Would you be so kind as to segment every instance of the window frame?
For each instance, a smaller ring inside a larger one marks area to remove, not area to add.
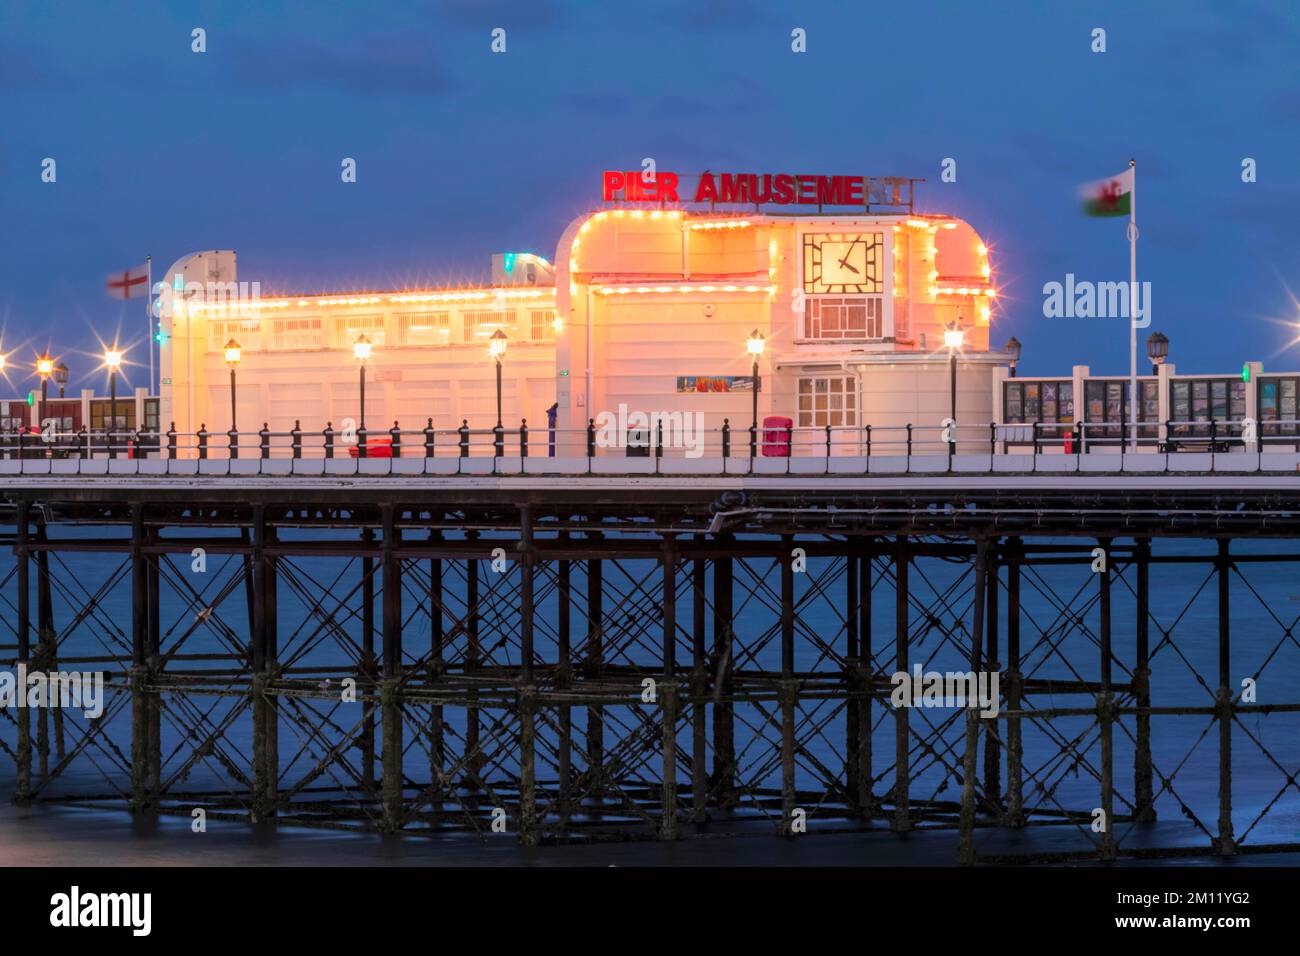
[[[795,386],[795,421],[798,428],[825,428],[828,423],[833,428],[859,428],[860,412],[857,391],[857,376],[853,374],[819,373],[805,373],[797,376]],[[825,391],[818,392],[816,385],[817,381],[826,381]],[[826,399],[824,407],[819,408],[817,399],[823,395]],[[831,388],[831,381],[839,383],[839,388]],[[837,422],[831,420],[837,413],[841,421]],[[808,399],[808,408],[803,407],[805,395]],[[834,398],[839,398],[839,408],[835,407]],[[805,392],[804,383],[809,383],[809,387]]]

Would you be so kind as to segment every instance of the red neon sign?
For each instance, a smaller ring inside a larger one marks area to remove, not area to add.
[[[607,171],[603,173],[603,201],[676,203],[685,201],[710,204],[851,206],[872,203],[884,205],[910,205],[910,196],[903,198],[903,186],[910,186],[910,180],[894,177],[878,178],[861,176],[734,173],[700,174],[692,199],[679,197],[680,175],[671,172]]]

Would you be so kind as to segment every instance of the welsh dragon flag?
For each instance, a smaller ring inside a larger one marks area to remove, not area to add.
[[[1132,166],[1120,174],[1103,180],[1086,184],[1080,188],[1080,196],[1085,214],[1091,216],[1103,217],[1110,216],[1129,216],[1131,208],[1131,195],[1133,190],[1134,176]]]

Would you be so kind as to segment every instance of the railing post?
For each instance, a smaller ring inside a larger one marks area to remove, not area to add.
[[[503,457],[504,451],[504,427],[499,423],[493,426],[494,442],[494,457],[498,458]]]
[[[828,423],[825,427],[825,440],[826,456],[827,458],[831,457],[832,449],[832,428]]]
[[[786,425],[786,434],[787,456],[791,458],[794,457],[793,440],[793,425]]]
[[[871,457],[872,439],[872,426],[869,422],[865,427],[866,445],[866,457]]]
[[[435,457],[435,431],[433,427],[431,417],[429,417],[424,431],[425,443],[425,458],[431,458]]]
[[[526,419],[521,419],[521,425],[519,431],[519,446],[521,459],[528,457],[528,431]]]
[[[331,459],[334,457],[334,448],[335,434],[332,426],[332,422],[327,422],[327,425],[323,432],[323,448],[324,458]]]
[[[1085,434],[1083,421],[1076,421],[1076,434],[1077,438],[1075,444],[1075,452],[1076,456],[1082,454],[1084,450]]]
[[[721,430],[722,452],[722,457],[725,459],[730,457],[731,429],[728,418],[724,418],[724,422]]]
[[[391,444],[391,454],[392,458],[396,459],[401,457],[401,431],[397,420],[395,420],[393,426],[390,430]]]
[[[909,422],[906,426],[906,454],[909,459],[912,456],[913,440],[913,425]]]
[[[751,460],[757,456],[757,426],[751,423],[749,427],[749,452]]]
[[[587,426],[587,458],[595,458],[596,440],[596,430],[594,424],[594,419],[589,418]]]
[[[459,436],[459,456],[463,458],[470,456],[470,431],[467,423],[467,419],[463,419],[462,424],[458,430]]]
[[[172,460],[176,459],[177,451],[177,433],[175,427],[175,423],[171,422],[170,427],[167,433],[168,445],[168,459]]]
[[[662,419],[659,419],[656,424],[656,441],[655,458],[662,458],[663,452],[663,426]]]
[[[208,440],[209,434],[206,430],[205,424],[201,423],[199,431],[197,434],[198,446],[198,457],[202,460],[207,459],[208,455]]]
[[[356,435],[357,443],[357,456],[359,459],[367,457],[368,449],[367,445],[368,441],[368,430],[363,426],[358,428]]]
[[[294,427],[291,432],[292,450],[292,455],[293,459],[302,459],[302,434],[300,420],[295,420]]]
[[[270,435],[268,423],[264,422],[262,427],[259,432],[260,456],[264,460],[270,458]]]
[[[1210,451],[1212,455],[1217,451],[1217,420],[1211,418],[1210,423]]]
[[[92,458],[91,436],[87,427],[84,423],[80,430],[80,434],[83,440],[79,442],[81,456],[84,460]]]
[[[227,431],[228,439],[228,444],[229,458],[233,460],[238,458],[238,434],[234,428]]]
[[[1034,456],[1041,454],[1039,431],[1039,422],[1030,422],[1031,432],[1031,440]]]
[[[137,428],[135,435],[135,457],[138,459],[144,459],[148,457],[148,452],[147,445],[145,441],[145,431],[142,423]]]
[[[990,422],[990,455],[992,456],[996,454],[996,446],[997,422]]]

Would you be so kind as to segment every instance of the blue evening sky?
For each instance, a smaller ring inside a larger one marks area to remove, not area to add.
[[[1128,371],[1124,320],[1043,318],[1043,284],[1072,274],[1095,281],[1127,279],[1128,253],[1123,221],[1085,219],[1077,210],[1076,187],[1138,162],[1139,278],[1152,282],[1154,327],[1171,337],[1171,359],[1184,371],[1235,371],[1246,358],[1300,370],[1300,347],[1290,350],[1300,281],[1300,2],[909,2],[895,3],[601,2],[7,2],[0,12],[0,347],[21,362],[47,344],[72,367],[73,383],[91,381],[97,339],[136,340],[133,357],[144,362],[145,306],[106,299],[103,276],[153,256],[157,271],[191,250],[237,249],[242,278],[262,280],[263,293],[388,288],[485,280],[492,251],[535,251],[549,258],[567,221],[597,204],[603,168],[635,168],[647,155],[667,170],[787,171],[924,177],[918,208],[964,216],[987,238],[1001,295],[993,344],[1014,333],[1024,344],[1024,373],[1066,373],[1077,362],[1111,374]],[[340,182],[341,158],[357,159],[358,183]],[[507,30],[507,54],[490,52],[492,28]],[[190,52],[192,28],[207,29],[207,53]],[[808,53],[789,50],[793,27],[807,30]],[[944,157],[957,159],[957,183],[939,182]],[[58,183],[41,183],[43,158],[56,158]],[[1094,27],[1107,30],[1107,53],[1089,50]],[[1241,162],[1257,161],[1258,182],[1242,183]]]

